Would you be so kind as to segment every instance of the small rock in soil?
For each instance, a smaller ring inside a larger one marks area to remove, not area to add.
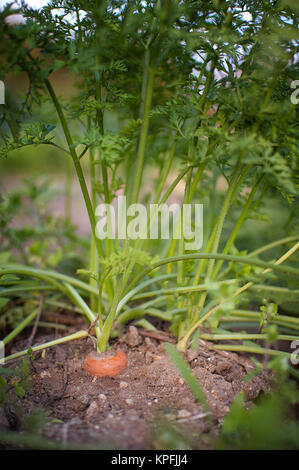
[[[92,401],[86,412],[86,417],[87,419],[91,419],[97,417],[100,413],[100,409],[98,404],[96,401]]]
[[[152,340],[150,338],[146,337],[145,336],[145,340],[144,340],[147,350],[151,352],[155,352],[156,351],[156,347]]]
[[[125,343],[132,347],[140,345],[142,342],[142,337],[139,335],[138,330],[135,326],[131,325],[129,328],[127,333],[125,337]]]
[[[191,416],[191,414],[188,410],[182,409],[178,411],[177,417],[180,418],[187,418]]]
[[[120,381],[120,384],[119,385],[121,389],[127,388],[128,387],[128,383],[124,381]]]
[[[81,403],[85,405],[87,405],[90,401],[89,396],[85,394],[83,395],[78,397],[77,400]]]
[[[47,377],[51,377],[51,373],[49,371],[45,370],[44,370],[40,373],[40,377],[43,378]]]

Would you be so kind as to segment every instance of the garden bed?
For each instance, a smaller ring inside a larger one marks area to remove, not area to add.
[[[114,378],[94,378],[85,371],[83,366],[86,355],[93,350],[93,343],[90,338],[85,338],[51,348],[42,353],[36,353],[32,362],[30,378],[31,386],[24,398],[14,399],[15,394],[11,392],[12,407],[7,405],[2,408],[0,426],[7,429],[22,430],[24,416],[43,407],[48,417],[43,425],[43,437],[63,443],[92,444],[105,448],[130,449],[161,449],[175,444],[166,440],[176,441],[179,448],[209,448],[220,430],[222,421],[237,394],[245,391],[248,407],[262,391],[269,391],[269,371],[256,375],[248,382],[243,379],[254,369],[254,365],[246,356],[224,351],[212,351],[208,342],[201,340],[198,351],[190,350],[186,353],[185,357],[206,396],[211,415],[205,412],[183,380],[164,348],[164,342],[150,336],[145,332],[130,325],[122,339],[113,341],[112,346],[114,350],[119,347],[128,353],[129,365],[125,372]],[[40,334],[35,341],[35,345],[53,339],[53,334]],[[26,345],[27,338],[15,344],[14,350],[23,349]],[[69,333],[75,332],[74,327],[70,327]],[[161,338],[166,337],[167,333],[163,332]]]

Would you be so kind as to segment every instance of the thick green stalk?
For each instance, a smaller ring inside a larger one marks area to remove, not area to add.
[[[198,184],[203,173],[207,165],[207,162],[204,161],[199,165],[198,170],[192,182],[189,194],[189,201],[187,202],[191,203],[191,201],[197,188]]]
[[[285,352],[281,351],[257,346],[256,347],[244,345],[237,345],[217,344],[219,345],[214,345],[210,347],[210,349],[214,349],[228,351],[242,352],[246,352],[254,354],[265,354],[273,356],[280,356],[290,358],[292,354]]]
[[[90,309],[84,300],[68,281],[70,280],[72,284],[83,287],[87,290],[98,294],[97,289],[93,290],[92,287],[82,282],[64,275],[57,273],[53,272],[53,274],[63,282],[57,282],[57,280],[52,278],[45,274],[50,272],[35,269],[33,268],[21,267],[16,267],[9,269],[0,269],[0,274],[5,274],[14,273],[25,274],[40,278],[46,282],[51,283],[60,291],[65,295],[69,297],[86,317],[91,324],[96,318],[94,314]],[[98,327],[95,328],[97,337],[101,336],[100,335],[100,331]]]
[[[299,294],[299,290],[286,288],[285,287],[275,286],[260,284],[254,284],[256,285],[252,286],[252,289],[260,291],[267,291],[279,293],[288,295],[288,300],[290,300],[290,296],[297,296],[298,299]]]
[[[88,336],[88,332],[84,330],[81,330],[77,332],[76,333],[47,342],[37,346],[32,346],[34,347],[30,348],[32,352],[36,352],[42,350],[70,341],[82,338]],[[28,353],[28,349],[21,351],[8,356],[4,358],[4,362],[6,363],[10,361],[11,360],[24,356]]]
[[[254,284],[253,282],[248,282],[232,294],[229,298],[225,299],[217,305],[215,306],[205,314],[194,324],[192,326],[184,337],[179,341],[178,346],[179,350],[185,350],[187,346],[189,339],[196,329],[208,319],[211,315],[215,313],[225,304],[229,301],[240,295]],[[264,270],[263,273],[264,274],[270,271],[279,268],[283,267],[279,265],[282,263],[294,253],[299,247],[299,242],[298,242],[272,265]],[[226,257],[229,255],[221,255]],[[250,257],[249,259],[249,265],[250,263]]]
[[[183,204],[186,204],[189,200],[190,189],[191,183],[192,173],[192,169],[188,174],[185,186],[185,188]],[[177,265],[177,285],[179,286],[183,284],[184,277],[183,272],[183,263],[181,260]],[[183,227],[183,218],[182,216],[180,221],[181,225],[181,236],[179,240],[179,242],[178,255],[182,255],[184,252],[184,248]],[[177,308],[182,308],[183,304],[182,303],[182,299],[178,298],[177,301]]]
[[[201,284],[197,285],[179,287],[175,287],[156,290],[141,293],[133,296],[134,300],[139,300],[143,298],[149,298],[158,296],[163,295],[180,295],[189,293],[194,292],[200,292],[205,291],[209,288],[209,284]],[[229,280],[221,281],[219,284],[229,285],[234,284],[239,281],[236,279],[227,279]]]
[[[230,312],[230,315],[234,316],[235,315],[241,317],[257,319],[260,319],[260,313],[255,311],[239,309],[235,309]],[[299,318],[290,316],[282,315],[279,314],[271,319],[270,323],[275,323],[279,321],[283,321],[285,325],[285,323],[293,323],[297,325],[299,325]]]
[[[214,239],[212,246],[212,252],[217,253],[224,224],[226,216],[228,212],[229,208],[241,185],[250,167],[246,166],[244,170],[241,173],[241,160],[239,160],[235,168],[231,183],[228,190],[217,222],[215,234]],[[207,272],[206,271],[205,282],[207,282],[211,278],[215,262],[215,259],[211,259],[208,263]],[[207,295],[207,292],[203,292],[198,305],[197,312],[200,312],[204,306]],[[193,320],[196,321],[196,318]]]
[[[45,304],[56,307],[61,309],[70,311],[75,313],[82,314],[80,315],[84,314],[83,310],[80,308],[68,303],[50,299],[46,298],[45,297],[44,302]],[[37,299],[31,301],[34,303],[39,303],[39,300],[35,300]]]
[[[246,165],[245,170],[241,171],[241,160],[239,160],[235,168],[230,185],[226,194],[218,220],[214,229],[211,236],[211,240],[209,240],[207,249],[211,249],[212,253],[217,253],[220,240],[226,216],[228,212],[230,206],[242,183],[250,167]],[[194,284],[198,283],[205,269],[207,264],[208,264],[207,270],[205,278],[205,282],[210,279],[216,259],[212,259],[211,258],[209,262],[203,261],[199,264],[194,280]],[[206,298],[207,294],[205,291],[201,296],[198,306],[197,311],[200,312],[204,305]]]
[[[141,133],[138,147],[137,158],[136,170],[133,189],[131,203],[137,203],[141,184],[143,172],[144,162],[144,158],[149,125],[149,118],[151,106],[153,89],[154,79],[154,69],[149,66],[145,105],[143,120],[141,129]]]
[[[99,352],[105,352],[107,349],[110,336],[113,326],[114,321],[119,300],[122,291],[123,285],[119,275],[117,280],[116,278],[116,287],[113,300],[110,311],[105,321],[104,326],[101,332],[100,336],[98,340],[98,344],[97,348]]]
[[[259,325],[259,316],[256,318],[247,318],[231,315],[225,315],[225,317],[221,317],[219,323],[221,326],[225,322],[225,329],[229,329],[236,328],[240,329],[253,328],[258,329]],[[268,324],[275,324],[281,327],[283,327],[279,329],[288,333],[293,330],[299,331],[299,325],[289,323],[282,320],[271,320]]]
[[[230,340],[238,340],[242,341],[251,340],[263,340],[267,339],[267,334],[263,333],[257,334],[235,333],[227,334],[207,334],[205,333],[201,335],[202,339],[211,341]],[[299,340],[299,337],[295,335],[277,335],[276,341],[277,340],[284,340],[288,341]]]
[[[230,184],[217,222],[215,237],[212,246],[212,252],[217,253],[222,231],[227,213],[234,197],[236,193],[244,179],[248,171],[248,167],[242,172],[240,171],[241,167],[241,161],[239,160],[237,164]],[[207,270],[206,279],[210,279],[213,268],[215,262],[214,258],[209,262]]]
[[[94,314],[84,300],[72,286],[66,283],[65,283],[67,291],[70,297],[73,301],[83,312],[87,318],[90,323],[94,323],[96,320],[96,318]],[[98,339],[100,336],[100,330],[98,326],[95,326],[95,332]]]
[[[33,291],[37,291],[42,290],[42,291],[46,290],[50,291],[51,290],[56,290],[54,286],[38,285],[21,285],[17,287],[3,288],[1,288],[0,292],[0,296],[9,296],[13,295],[17,293],[21,293]]]
[[[101,169],[103,185],[104,193],[104,200],[106,204],[110,204],[111,200],[109,188],[108,170],[106,162],[102,158],[101,163]],[[100,135],[104,135],[104,120],[103,111],[97,108],[96,114],[98,127]],[[100,80],[99,73],[95,73],[96,85],[96,98],[99,103],[103,102],[102,101],[102,97],[101,86]],[[105,241],[106,251],[106,256],[109,256],[112,250],[112,240],[106,237]],[[96,60],[97,67],[99,64],[99,60],[97,55]],[[108,218],[108,225],[110,222]]]
[[[119,316],[117,320],[118,324],[125,324],[131,321],[139,318],[143,318],[147,315],[166,321],[171,321],[172,319],[172,315],[176,314],[181,312],[181,309],[176,309],[172,311],[167,312],[163,311],[153,308],[137,308],[129,310],[128,310]]]
[[[103,256],[103,252],[102,247],[100,241],[96,236],[96,223],[95,216],[89,194],[84,176],[80,162],[76,152],[74,146],[69,130],[65,116],[51,84],[49,80],[45,78],[45,84],[55,107],[62,126],[63,130],[75,168],[78,179],[84,199],[90,222],[91,228],[96,240],[96,244],[99,256]]]
[[[0,265],[0,275],[9,274],[21,274],[36,277],[48,283],[53,285],[58,291],[65,293],[65,286],[61,283],[56,281],[63,281],[70,284],[75,286],[87,292],[91,292],[97,294],[97,290],[88,284],[84,282],[72,277],[55,271],[49,270],[45,270],[26,266],[14,264],[8,264],[4,265]]]
[[[253,266],[257,266],[265,269],[262,274],[264,274],[271,270],[287,274],[293,277],[299,277],[299,269],[289,266],[281,266],[276,263],[274,264],[265,262],[257,259],[253,259],[247,256],[237,256],[220,254],[210,253],[197,253],[195,254],[186,254],[163,259],[153,264],[149,267],[145,269],[135,277],[129,285],[128,289],[133,289],[138,283],[141,279],[152,271],[165,265],[169,263],[174,263],[180,261],[194,260],[207,259],[213,259],[217,260],[222,259],[229,262],[238,262],[244,264],[248,264]],[[298,243],[289,251],[296,251]]]
[[[66,289],[69,294],[70,297],[79,308],[81,308],[84,313],[88,319],[91,324],[95,319],[95,316],[81,296],[78,293],[70,284],[65,283],[65,285]]]
[[[174,141],[168,155],[168,157],[163,169],[162,175],[160,176],[159,177],[159,184],[156,193],[154,201],[154,204],[157,204],[159,200],[166,181],[167,177],[169,174],[170,170],[174,157],[177,141],[176,143],[176,138],[174,138]]]
[[[192,182],[189,193],[188,202],[189,203],[191,203],[192,199],[197,188],[197,186],[199,182],[204,170],[207,164],[208,163],[204,162],[199,165],[198,170]],[[170,244],[170,246],[168,252],[168,257],[174,256],[177,240],[176,238],[173,238]],[[172,266],[170,263],[167,267],[167,272],[170,274],[172,271]],[[176,227],[175,229],[176,235],[179,228],[180,227]]]
[[[31,268],[24,266],[16,266],[10,267],[5,265],[3,266],[0,265],[0,275],[11,274],[20,274],[31,275],[40,279],[44,281],[48,284],[50,284],[59,291],[61,291],[65,294],[65,288],[63,284],[54,279],[48,275],[46,271],[34,269],[35,268]]]
[[[71,206],[72,186],[72,162],[70,158],[67,158],[66,163],[66,183],[65,204],[65,216],[68,223],[71,223]]]
[[[91,183],[91,200],[94,212],[95,214],[96,206],[96,192],[95,188],[96,180],[95,156],[93,148],[92,148],[89,154],[89,160]],[[98,258],[96,248],[96,242],[94,234],[92,233],[90,248],[89,268],[91,272],[98,272]],[[95,311],[97,308],[97,299],[94,293],[90,292],[90,305],[92,310]],[[97,281],[92,277],[90,277],[90,285],[95,288],[97,288]]]
[[[208,64],[210,61],[210,56],[207,56],[203,63],[199,74],[197,79],[195,83],[194,91],[197,91],[198,86],[201,84],[203,75],[206,70],[206,68]]]
[[[247,216],[248,212],[260,183],[262,179],[262,175],[252,188],[250,193],[238,219],[236,223],[222,252],[224,254],[228,253],[236,238]],[[214,280],[222,266],[223,262],[222,260],[218,261],[212,274],[211,279]]]
[[[258,255],[264,252],[272,249],[283,244],[289,243],[295,241],[299,239],[299,235],[295,236],[292,236],[277,240],[259,248],[255,250],[248,254],[248,257],[253,257]]]
[[[211,68],[209,72],[208,73],[207,78],[205,84],[204,90],[199,103],[199,107],[203,113],[206,102],[206,101],[212,82],[217,61],[215,56],[214,56],[211,62]],[[197,123],[197,127],[201,126],[200,125],[201,120],[200,118],[198,125]]]
[[[22,331],[26,328],[36,316],[40,308],[36,308],[38,309],[35,309],[24,319],[5,337],[2,341],[4,345],[8,343],[13,339]]]
[[[158,282],[162,282],[166,280],[168,280],[174,277],[175,277],[175,275],[171,275],[165,274],[167,275],[158,276],[158,277],[147,280],[139,284],[131,290],[130,290],[122,297],[117,306],[116,313],[117,316],[118,314],[131,298],[132,298],[139,292],[144,288],[151,284]]]
[[[39,321],[38,324],[39,327],[51,328],[59,330],[67,330],[69,327],[65,325],[53,322],[51,322]]]
[[[79,9],[77,5],[75,5],[76,16],[78,32],[78,38],[79,48],[81,47],[82,43],[82,30],[80,18],[80,14]]]

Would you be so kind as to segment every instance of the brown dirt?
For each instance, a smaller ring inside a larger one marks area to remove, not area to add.
[[[210,447],[205,437],[211,435],[208,417],[183,380],[165,351],[163,344],[160,340],[141,334],[134,326],[130,326],[122,340],[113,340],[112,345],[113,349],[120,348],[127,352],[129,364],[125,372],[114,378],[95,378],[87,373],[83,366],[86,355],[95,348],[91,339],[86,338],[48,349],[44,356],[40,353],[36,353],[31,372],[31,390],[14,404],[21,412],[16,420],[10,419],[7,405],[0,411],[0,428],[13,428],[22,429],[22,415],[40,407],[48,411],[49,419],[43,430],[43,436],[60,442],[87,443],[98,444],[105,448],[126,449],[162,449],[158,430],[167,423],[185,438],[192,449]],[[266,372],[254,377],[249,381],[244,381],[244,377],[254,368],[252,362],[245,356],[222,351],[211,351],[207,342],[201,340],[198,351],[190,350],[185,355],[206,396],[211,412],[213,432],[217,436],[223,419],[236,395],[243,390],[246,394],[249,406],[261,391],[269,391],[269,377]],[[35,341],[35,345],[53,339],[53,333],[39,335]],[[15,350],[23,349],[26,345],[26,339],[14,345]],[[72,326],[67,333],[75,332],[78,328]],[[62,421],[52,423],[54,418]],[[163,331],[162,338],[167,334]]]

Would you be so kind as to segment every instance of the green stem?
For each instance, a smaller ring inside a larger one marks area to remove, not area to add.
[[[80,17],[79,9],[77,5],[75,5],[76,16],[78,31],[78,38],[79,48],[81,47],[82,43],[82,30],[81,26]]]
[[[163,311],[153,308],[139,308],[139,307],[134,309],[130,309],[120,315],[117,320],[119,324],[125,324],[137,318],[143,318],[148,315],[170,322],[172,320],[172,316],[180,312],[185,309],[175,309],[171,311],[167,312]]]
[[[188,174],[186,181],[185,188],[183,203],[184,205],[188,202],[190,190],[192,174],[192,169]],[[177,284],[182,286],[183,282],[183,262],[178,262],[177,269]],[[184,248],[183,227],[183,218],[182,216],[180,221],[181,225],[181,236],[179,242],[178,255],[182,255],[184,252]],[[178,303],[177,307],[180,308],[182,307],[180,299],[178,299]]]
[[[242,172],[241,170],[241,158],[237,164],[235,168],[229,188],[227,192],[216,226],[215,236],[213,237],[212,250],[213,253],[217,253],[224,224],[229,208],[243,181],[250,167],[248,164]],[[205,278],[205,282],[211,279],[215,262],[215,259],[212,258],[208,263],[207,270]],[[198,307],[195,311],[200,312],[204,306],[207,295],[207,292],[204,292],[201,296]],[[199,274],[201,275],[203,269],[199,269]],[[198,317],[193,320],[196,321]]]
[[[221,344],[219,345],[214,345],[209,348],[212,350],[214,349],[219,350],[230,351],[241,352],[245,352],[255,354],[265,354],[275,356],[281,356],[290,358],[292,354],[285,352],[271,349],[267,348],[263,348],[258,346],[254,347],[242,345],[227,345]]]
[[[163,189],[173,161],[177,142],[176,143],[176,138],[175,138],[171,148],[168,155],[168,158],[164,166],[163,171],[161,176],[159,176],[159,185],[157,189],[154,201],[154,204],[157,204],[160,198]]]
[[[248,257],[252,257],[256,256],[277,246],[295,241],[299,239],[299,235],[295,236],[292,236],[277,240],[271,243],[257,249],[248,254]]]
[[[230,312],[230,315],[235,315],[239,316],[246,317],[246,318],[251,317],[255,319],[259,319],[260,317],[260,313],[249,310],[237,309],[235,309]],[[271,322],[276,322],[280,320],[284,322],[285,323],[291,323],[298,324],[299,326],[299,318],[283,315],[279,314],[272,319]]]
[[[65,284],[66,289],[69,294],[70,297],[79,308],[81,308],[84,313],[87,317],[90,323],[91,323],[95,320],[95,316],[81,296],[78,293],[72,286],[66,283]]]
[[[225,322],[225,329],[230,328],[228,329],[236,328],[240,329],[249,328],[253,328],[258,329],[259,325],[259,318],[255,319],[256,318],[245,318],[237,316],[232,315],[230,316],[221,317],[219,323],[221,326]],[[299,331],[299,325],[293,324],[288,323],[281,320],[272,320],[268,322],[277,325],[283,328],[279,329],[288,333],[293,330]]]
[[[205,322],[210,316],[219,310],[224,304],[238,296],[251,287],[255,283],[251,282],[248,282],[232,294],[229,298],[225,299],[215,306],[201,317],[196,323],[192,325],[185,336],[179,342],[177,347],[181,350],[185,350],[187,346],[188,341],[191,336],[199,326]],[[281,268],[280,264],[284,262],[288,258],[299,248],[299,243],[297,243],[281,257],[271,267],[267,267],[264,271],[264,273],[277,269],[277,267]],[[221,255],[226,257],[229,255]],[[250,263],[250,257],[249,259],[249,265]]]
[[[88,284],[84,282],[72,277],[55,271],[38,269],[38,268],[29,267],[15,264],[7,264],[5,265],[0,265],[0,275],[9,274],[21,274],[36,277],[43,280],[56,287],[56,289],[65,293],[65,288],[62,284],[56,281],[63,281],[75,286],[85,291],[94,293],[98,294],[97,290]]]
[[[290,300],[290,297],[293,296],[297,296],[298,299],[299,291],[299,290],[292,289],[276,286],[267,285],[261,284],[255,284],[250,288],[259,291],[267,291],[279,293],[288,295],[288,300]]]
[[[191,201],[197,188],[198,184],[203,173],[207,165],[207,162],[203,162],[199,165],[198,169],[197,173],[196,173],[191,186],[189,196],[189,203],[191,203]]]
[[[53,328],[59,330],[67,330],[68,328],[68,326],[61,324],[53,322],[51,322],[39,321],[38,324],[39,327],[49,328]]]
[[[247,216],[250,207],[252,203],[257,190],[262,179],[262,175],[253,187],[242,210],[237,222],[236,223],[222,252],[224,254],[228,253],[238,234]],[[213,281],[216,277],[223,263],[222,259],[221,261],[218,261],[212,274],[211,278]]]
[[[41,285],[32,285],[28,286],[24,285],[23,287],[22,285],[17,287],[4,288],[0,290],[0,296],[11,296],[17,293],[21,293],[31,291],[36,291],[43,290],[41,291],[47,290],[49,291],[57,289],[53,286]]]
[[[207,76],[207,77],[203,93],[200,100],[199,104],[199,108],[203,111],[205,106],[207,97],[211,86],[217,61],[216,57],[214,56],[211,63],[211,68]],[[201,118],[198,123],[197,127],[199,127],[201,122]]]
[[[116,288],[113,300],[110,311],[105,321],[104,326],[98,339],[98,346],[97,348],[99,352],[105,352],[107,349],[110,336],[112,330],[118,304],[120,295],[122,291],[123,285],[121,281],[120,276],[116,280]]]
[[[96,240],[96,244],[99,256],[103,256],[103,252],[102,247],[100,241],[96,236],[96,223],[95,216],[89,194],[84,176],[80,162],[76,152],[74,146],[69,130],[65,116],[51,84],[49,80],[45,78],[45,84],[55,107],[62,126],[63,130],[75,168],[78,179],[84,199],[90,222],[91,228]]]
[[[13,329],[2,341],[5,345],[11,341],[13,339],[22,331],[29,325],[36,316],[39,310],[39,308],[38,308],[34,310]]]
[[[195,286],[194,285],[190,286],[168,288],[150,291],[139,294],[133,296],[134,300],[138,300],[144,298],[148,298],[161,295],[166,295],[175,294],[179,295],[188,293],[205,291],[209,288],[209,284],[200,284]],[[221,285],[223,284],[226,285],[234,284],[239,281],[236,279],[228,279],[219,283]]]
[[[96,209],[96,192],[95,188],[96,180],[95,160],[94,149],[92,149],[89,154],[90,177],[91,179],[91,199],[94,213]],[[89,268],[91,272],[98,272],[98,260],[96,248],[96,241],[93,232],[92,235],[90,247]],[[90,305],[92,310],[95,311],[97,307],[97,299],[94,293],[90,292]],[[95,279],[91,275],[90,280],[90,285],[96,289],[97,283]]]
[[[134,180],[134,184],[132,194],[132,203],[137,203],[138,199],[142,178],[144,163],[144,158],[149,125],[149,117],[151,106],[153,89],[154,77],[154,69],[149,66],[149,70],[148,77],[146,94],[145,105],[143,120],[141,129],[141,133],[138,147],[137,158],[136,172]]]
[[[217,223],[217,226],[213,244],[212,247],[212,252],[217,253],[218,248],[220,241],[222,230],[224,225],[225,219],[234,196],[239,188],[245,177],[249,169],[248,165],[240,174],[241,165],[241,161],[239,160],[235,168],[231,183],[227,192]],[[210,279],[215,261],[213,258],[209,263],[207,271],[206,279]]]
[[[42,350],[70,341],[82,338],[88,336],[88,332],[84,330],[81,330],[77,332],[70,335],[53,340],[31,348],[32,352],[36,352]],[[4,362],[6,363],[12,360],[26,355],[28,351],[28,349],[21,351],[8,356],[4,358]]]
[[[213,259],[217,260],[222,259],[229,262],[239,262],[243,264],[247,264],[271,270],[283,273],[288,274],[295,277],[299,277],[299,269],[294,268],[290,266],[282,266],[270,263],[265,262],[257,259],[253,259],[247,256],[237,256],[220,254],[210,253],[197,253],[195,254],[186,254],[163,259],[155,263],[149,267],[144,270],[133,279],[128,289],[132,289],[139,281],[141,279],[152,271],[170,263],[174,263],[180,261],[194,260],[207,259]]]
[[[268,338],[267,334],[247,334],[243,333],[219,334],[205,334],[205,333],[201,335],[202,339],[210,341],[229,340],[264,340]],[[284,340],[288,341],[299,340],[299,337],[294,335],[278,335],[276,339],[279,340]]]
[[[120,300],[117,306],[116,313],[117,316],[118,314],[131,298],[132,298],[139,292],[143,289],[151,284],[158,282],[164,282],[162,281],[168,280],[176,276],[174,274],[170,275],[166,274],[155,278],[152,278],[143,282],[127,292],[124,297]]]
[[[245,167],[245,168],[241,173],[241,161],[239,160],[235,168],[229,188],[227,192],[217,221],[209,241],[207,245],[207,250],[211,250],[213,252],[217,252],[224,223],[225,219],[233,198],[238,190],[246,175],[249,169],[249,166]],[[204,261],[199,264],[194,280],[194,284],[198,284],[199,281],[207,265],[207,261]],[[213,268],[215,260],[211,260],[209,264],[207,269],[206,280],[210,278]],[[202,307],[205,300],[201,299],[201,305]]]
[[[20,274],[31,275],[38,278],[43,280],[47,283],[50,284],[59,291],[61,291],[65,294],[65,289],[63,285],[56,280],[47,275],[47,272],[42,270],[37,270],[33,268],[21,267],[9,267],[3,266],[3,269],[1,265],[0,266],[0,275],[11,274]]]
[[[65,216],[68,223],[71,223],[71,207],[72,187],[72,172],[71,161],[69,157],[66,161],[66,183],[65,204]]]

